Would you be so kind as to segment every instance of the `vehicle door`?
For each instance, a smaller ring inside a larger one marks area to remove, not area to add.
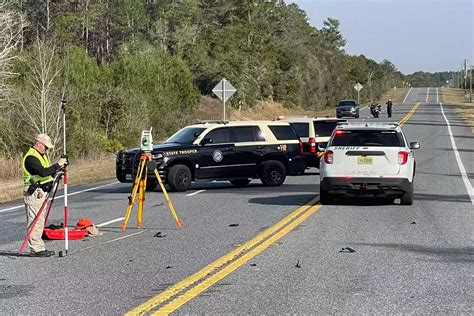
[[[235,164],[233,169],[232,167],[232,175],[236,177],[250,178],[258,176],[258,166],[259,166],[265,151],[264,152],[266,142],[265,137],[259,127],[255,125],[251,126],[236,126],[230,128],[232,141],[235,143],[234,154]]]
[[[310,124],[307,122],[291,122],[290,125],[292,125],[296,132],[300,140],[303,144],[303,149],[304,153],[309,153],[311,152],[310,141]]]
[[[230,178],[232,173],[232,169],[235,163],[234,154],[234,145],[231,141],[231,139],[229,127],[220,127],[210,131],[207,135],[204,136],[199,146],[196,170],[196,179],[223,179]]]

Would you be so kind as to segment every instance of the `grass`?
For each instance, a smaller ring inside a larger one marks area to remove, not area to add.
[[[113,178],[115,174],[115,156],[112,154],[89,158],[83,158],[72,161],[68,169],[68,175],[69,185],[73,186],[90,183],[102,180]],[[23,187],[21,175],[21,167],[20,165],[21,157],[14,159],[10,159],[0,158],[0,173],[2,176],[0,187],[0,203],[22,198],[22,191]]]
[[[443,102],[448,104],[452,106],[455,110],[467,123],[471,128],[472,133],[474,133],[474,102],[470,103],[469,100],[469,94],[465,95],[463,89],[445,88],[441,88],[441,94]]]

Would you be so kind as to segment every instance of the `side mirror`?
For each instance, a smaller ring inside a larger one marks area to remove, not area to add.
[[[325,151],[327,147],[327,143],[319,143],[318,146],[318,151],[323,152]]]
[[[420,148],[421,147],[419,142],[410,142],[410,144],[409,148],[415,150]]]
[[[204,146],[208,144],[212,144],[213,143],[213,139],[211,138],[205,138],[201,141],[201,145]]]

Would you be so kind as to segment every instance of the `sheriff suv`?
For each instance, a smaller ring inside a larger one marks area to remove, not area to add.
[[[306,161],[306,167],[312,167],[319,168],[320,164],[320,159],[323,153],[324,152],[318,151],[318,145],[327,143],[333,131],[338,123],[345,122],[347,121],[343,119],[332,118],[298,117],[279,117],[276,119],[287,121],[292,125],[301,141],[303,145],[303,150]]]
[[[188,126],[178,131],[162,144],[153,146],[152,157],[157,164],[157,168],[161,177],[172,191],[186,191],[190,186],[192,181],[205,180],[229,180],[235,187],[244,187],[254,178],[260,178],[264,186],[280,186],[285,180],[287,174],[294,175],[303,173],[305,165],[304,157],[301,153],[302,146],[294,130],[288,122],[259,121],[229,122],[212,121]],[[118,153],[116,163],[116,171],[117,179],[121,182],[133,182],[138,166],[140,154],[140,148],[136,148]],[[153,189],[157,184],[156,176],[149,170],[148,177],[148,190]]]
[[[367,196],[384,197],[392,199],[399,198],[402,205],[412,205],[414,192],[415,159],[412,150],[420,148],[419,143],[415,142],[408,144],[405,136],[397,123],[354,123],[337,126],[333,133],[321,161],[320,176],[320,199],[322,204],[329,204],[336,195],[355,196]]]

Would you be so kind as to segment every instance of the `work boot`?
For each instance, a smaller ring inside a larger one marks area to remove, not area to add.
[[[56,253],[53,251],[44,250],[42,251],[36,252],[32,251],[31,254],[32,257],[49,257],[54,255]]]

